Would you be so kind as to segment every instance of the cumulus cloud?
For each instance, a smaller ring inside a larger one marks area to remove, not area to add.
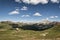
[[[46,20],[49,20],[49,18],[46,18]]]
[[[58,18],[58,16],[50,16],[50,18]]]
[[[58,16],[55,16],[55,18],[58,18]]]
[[[51,0],[52,3],[59,3],[59,0]]]
[[[48,0],[16,0],[14,1],[19,3],[23,2],[24,3],[36,5],[40,3],[42,4],[46,4],[50,1]],[[49,0],[53,3],[59,3],[60,1],[60,0]]]
[[[54,16],[50,16],[50,18],[56,18]]]
[[[44,20],[49,20],[49,18],[44,18],[46,19],[41,19]]]
[[[18,14],[19,14],[19,9],[17,9],[15,10],[10,12],[9,15]]]
[[[30,4],[32,4],[36,5],[40,3],[44,4],[48,3],[48,0],[22,0],[22,2]]]
[[[35,12],[37,13],[33,14],[33,16],[42,16],[39,12]]]
[[[29,9],[25,6],[24,6],[20,9],[22,10],[26,10]]]
[[[21,3],[21,0],[15,0],[15,2]]]
[[[20,17],[30,17],[30,15],[23,15]]]

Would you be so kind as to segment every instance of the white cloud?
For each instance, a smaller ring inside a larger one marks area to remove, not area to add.
[[[56,18],[54,16],[50,16],[50,18]]]
[[[46,18],[46,20],[49,20],[49,18]]]
[[[10,12],[9,15],[18,14],[19,14],[19,9],[17,9],[15,10]]]
[[[15,2],[21,3],[21,0],[15,0]]]
[[[27,8],[28,7],[24,6],[20,9],[23,10],[27,10]]]
[[[48,0],[16,0],[14,1],[19,3],[23,2],[24,3],[36,5],[40,3],[42,4],[46,4],[50,1]],[[59,3],[60,1],[60,0],[49,0],[53,3]]]
[[[55,16],[55,18],[58,18],[58,16]]]
[[[30,15],[23,15],[20,17],[30,17]]]
[[[48,2],[48,0],[22,0],[22,2],[30,4],[32,4],[36,5],[40,3],[45,4],[49,3]]]
[[[44,18],[46,19],[41,19],[44,20],[49,20],[49,18]]]
[[[33,16],[42,16],[39,12],[35,12],[37,13],[33,14]]]
[[[59,0],[51,0],[52,3],[59,3]]]
[[[58,16],[50,16],[50,18],[58,18]]]

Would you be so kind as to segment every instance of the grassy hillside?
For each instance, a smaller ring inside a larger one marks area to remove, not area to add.
[[[22,26],[24,27],[25,26],[26,27],[27,26],[28,27],[29,25],[28,26],[26,24],[23,26],[23,24],[22,23],[20,23],[16,25],[17,27],[13,27],[14,26],[14,23],[6,23],[5,21],[4,23],[0,23],[0,40],[60,40],[60,24],[59,25],[57,24],[54,25],[53,27],[45,30],[43,30],[42,31],[40,30],[38,31],[38,30],[37,31],[36,30],[25,30],[25,29],[21,28]],[[19,29],[18,31],[14,29],[18,27]],[[13,30],[11,30],[12,28]],[[22,25],[21,24],[22,24]],[[31,25],[30,26],[31,26]],[[35,29],[36,29],[36,28]]]

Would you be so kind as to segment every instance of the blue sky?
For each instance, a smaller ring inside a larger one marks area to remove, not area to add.
[[[36,1],[32,0],[0,0],[0,21],[8,20],[11,21],[25,21],[23,22],[28,21],[34,21],[34,22],[43,20],[47,19],[45,20],[56,21],[60,21],[60,0],[34,0]]]

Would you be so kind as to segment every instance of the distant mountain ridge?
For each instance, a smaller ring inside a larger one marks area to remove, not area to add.
[[[0,22],[0,28],[7,28],[5,27],[10,28],[20,28],[24,29],[37,30],[43,30],[48,29],[55,26],[56,25],[60,25],[60,22],[54,22],[56,21],[52,22],[47,20],[43,20],[45,21],[42,21],[38,23],[24,23],[20,22],[22,23],[18,22],[6,21],[4,21]]]

